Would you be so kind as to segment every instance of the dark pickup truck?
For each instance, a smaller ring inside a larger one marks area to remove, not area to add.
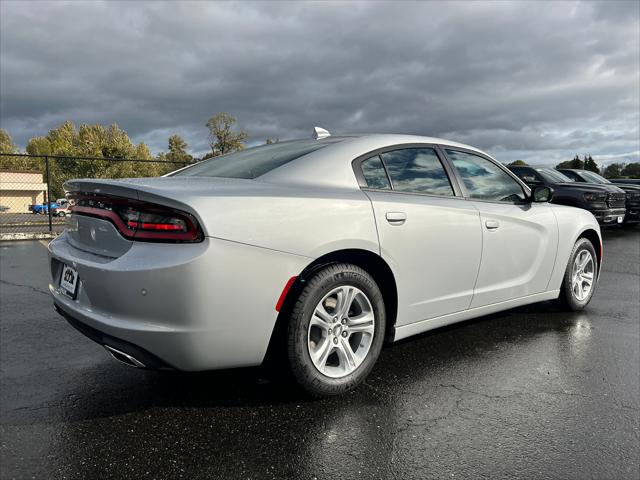
[[[512,171],[525,183],[532,188],[536,186],[546,186],[552,188],[553,192],[552,203],[572,206],[589,210],[602,226],[621,224],[624,220],[626,210],[625,206],[626,200],[625,192],[616,186],[596,184],[578,183],[556,170],[549,168],[536,168],[525,166],[509,166],[508,168]]]
[[[619,183],[614,185],[612,182],[596,173],[587,170],[569,169],[557,169],[563,174],[577,182],[601,185],[613,185],[623,190],[626,196],[626,213],[624,223],[629,224],[640,222],[640,185]]]

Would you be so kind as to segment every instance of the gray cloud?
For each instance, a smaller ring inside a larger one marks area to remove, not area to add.
[[[0,121],[20,145],[64,121],[118,123],[136,140],[147,142],[155,152],[164,149],[169,134],[182,133],[195,153],[207,150],[205,120],[218,110],[232,112],[256,143],[268,137],[289,138],[308,135],[313,125],[322,125],[334,132],[400,132],[441,136],[475,145],[505,161],[520,158],[544,165],[587,152],[604,159],[637,159],[640,148],[640,4],[636,2],[547,2],[301,3],[115,2],[1,2]]]

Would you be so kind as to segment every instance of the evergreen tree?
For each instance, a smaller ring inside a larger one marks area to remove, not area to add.
[[[580,159],[578,155],[577,154],[571,162],[571,167],[569,168],[576,169],[584,169],[584,162],[581,160]]]
[[[166,160],[171,161],[178,162],[191,163],[193,159],[192,156],[187,153],[188,146],[185,140],[181,136],[177,135],[172,135],[168,140],[168,152],[165,157]]]
[[[584,165],[584,169],[587,170],[597,173],[600,173],[600,170],[597,164],[593,159],[591,155],[590,154],[587,156],[585,156]]]

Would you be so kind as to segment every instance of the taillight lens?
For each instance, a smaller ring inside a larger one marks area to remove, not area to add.
[[[77,214],[102,218],[110,221],[118,230],[122,236],[130,240],[164,242],[197,242],[202,241],[203,235],[196,219],[191,215],[185,212],[161,205],[129,199],[104,195],[70,195],[70,209],[73,214]]]

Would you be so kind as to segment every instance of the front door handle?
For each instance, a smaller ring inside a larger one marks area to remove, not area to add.
[[[405,223],[407,217],[405,212],[387,212],[385,216],[388,223],[392,225],[401,225]]]
[[[487,220],[485,223],[485,225],[488,230],[494,230],[498,229],[500,225],[498,221],[496,220]]]

